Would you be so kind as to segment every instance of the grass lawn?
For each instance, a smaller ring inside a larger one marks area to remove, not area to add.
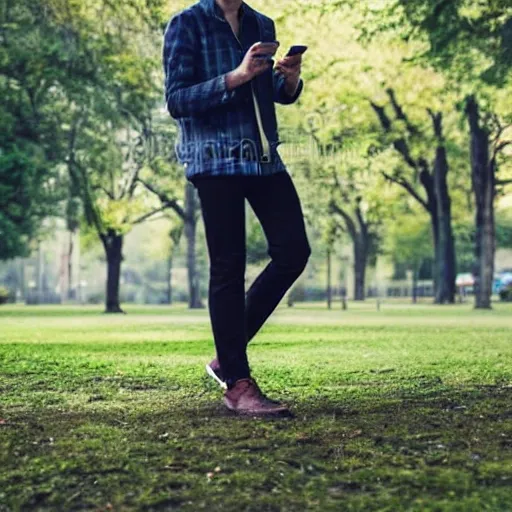
[[[204,375],[204,365],[214,355],[207,312],[190,312],[181,306],[150,308],[127,306],[127,316],[104,316],[98,308],[1,306],[0,312],[0,511],[33,510],[130,510],[357,511],[512,511],[512,305],[496,304],[494,311],[475,312],[470,305],[439,307],[429,305],[383,304],[380,312],[372,305],[351,305],[347,312],[308,305],[280,309],[251,345],[249,355],[254,374],[265,392],[288,402],[295,412],[295,419],[270,420],[233,418],[223,409],[220,389]]]

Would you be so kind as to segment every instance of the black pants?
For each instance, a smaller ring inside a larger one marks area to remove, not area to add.
[[[247,357],[247,343],[251,340],[274,310],[286,292],[303,271],[311,252],[306,233],[301,205],[292,180],[287,171],[269,176],[230,176],[198,177],[191,179],[199,193],[210,261],[209,310],[217,354],[223,375],[229,387],[238,379],[250,377],[250,372]],[[268,244],[268,252],[271,260],[246,293],[244,284],[246,259],[245,222],[245,199],[247,199],[263,228]]]

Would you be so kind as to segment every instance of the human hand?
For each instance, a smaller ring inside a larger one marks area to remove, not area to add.
[[[299,84],[301,72],[302,56],[301,54],[290,56],[286,56],[278,61],[275,67],[276,71],[282,74],[285,78],[285,91],[291,96],[295,93]]]
[[[251,80],[255,77],[263,73],[272,67],[273,63],[271,58],[274,56],[279,46],[279,42],[257,42],[247,52],[241,64],[234,70],[228,74],[228,88],[233,88],[243,84]]]

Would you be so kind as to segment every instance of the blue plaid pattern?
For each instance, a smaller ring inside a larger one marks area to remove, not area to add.
[[[177,120],[180,128],[180,135],[176,145],[178,160],[184,165],[187,178],[198,175],[266,175],[284,171],[285,167],[277,151],[279,142],[274,102],[290,104],[296,101],[303,88],[302,79],[294,97],[288,96],[284,89],[284,77],[280,74],[270,70],[255,78],[252,83],[261,114],[263,128],[270,144],[271,161],[265,164],[260,161],[262,146],[257,126],[250,83],[231,91],[227,91],[225,75],[239,65],[248,49],[257,41],[275,41],[275,26],[272,20],[243,3],[241,8],[240,33],[238,41],[215,0],[201,0],[172,18],[167,26],[164,37],[163,60],[165,76],[165,101],[170,115]]]

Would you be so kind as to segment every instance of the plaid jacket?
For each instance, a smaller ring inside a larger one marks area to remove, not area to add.
[[[285,167],[277,151],[279,143],[274,102],[289,104],[295,102],[303,88],[302,79],[294,96],[288,96],[284,89],[284,77],[271,69],[252,80],[252,84],[261,115],[262,126],[270,145],[270,163],[261,163],[262,145],[257,126],[250,83],[231,91],[227,91],[225,76],[239,65],[250,46],[257,41],[271,42],[276,39],[274,22],[270,19],[242,3],[239,42],[215,0],[201,0],[170,19],[164,35],[163,61],[165,76],[165,99],[170,115],[178,121],[180,134],[176,147],[177,158],[185,166],[187,178],[198,175],[265,175],[283,171]]]

